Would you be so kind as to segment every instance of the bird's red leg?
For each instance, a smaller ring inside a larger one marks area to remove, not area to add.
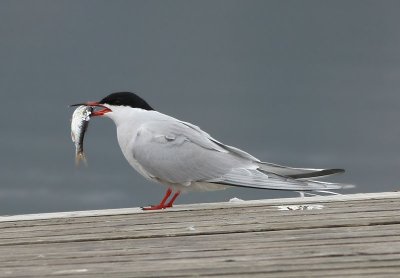
[[[172,189],[168,188],[165,195],[161,201],[160,204],[157,205],[153,205],[149,207],[144,207],[141,209],[146,210],[157,210],[166,208],[165,203],[170,195],[171,195],[172,191]],[[175,197],[176,193],[173,197],[173,200],[175,200],[177,196]],[[171,204],[172,207],[172,203],[170,201],[168,204]]]
[[[179,195],[180,195],[180,191],[179,191],[175,193],[171,199],[165,206],[165,208],[167,208],[172,207],[174,202]]]

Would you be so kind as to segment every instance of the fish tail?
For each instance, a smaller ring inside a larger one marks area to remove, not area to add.
[[[76,166],[79,166],[80,161],[83,161],[84,165],[87,166],[87,162],[85,154],[82,152],[77,152],[75,158],[75,162]]]

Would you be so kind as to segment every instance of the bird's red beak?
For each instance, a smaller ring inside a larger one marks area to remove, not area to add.
[[[97,102],[87,102],[86,105],[89,106],[100,107],[104,109],[102,109],[97,111],[93,111],[91,115],[92,117],[97,116],[102,116],[107,113],[110,112],[112,112],[112,110],[101,104]]]
[[[98,116],[102,116],[107,113],[110,112],[112,112],[112,110],[103,105],[98,102],[85,102],[87,103],[75,104],[70,106],[77,106],[84,105],[88,106],[99,107],[104,108],[102,109],[97,111],[93,111],[91,115],[91,117]]]

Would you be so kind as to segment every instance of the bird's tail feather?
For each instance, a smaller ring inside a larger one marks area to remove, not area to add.
[[[344,189],[354,187],[353,185],[336,183],[323,182],[310,179],[294,179],[290,177],[281,176],[273,173],[265,173],[264,171],[260,171],[256,169],[247,169],[242,168],[238,169],[234,169],[227,174],[219,178],[207,181],[210,182],[239,187],[256,188],[265,189],[299,191],[320,191]]]

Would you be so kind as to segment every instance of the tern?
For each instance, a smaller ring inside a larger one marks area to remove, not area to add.
[[[118,142],[124,156],[131,166],[147,179],[167,186],[167,192],[159,204],[142,208],[146,210],[157,210],[171,207],[181,192],[186,191],[193,191],[218,190],[233,186],[238,187],[280,190],[287,190],[304,192],[333,190],[351,187],[351,185],[316,181],[315,178],[331,175],[344,172],[344,169],[328,169],[294,168],[261,161],[248,153],[235,147],[227,145],[215,139],[197,126],[177,119],[159,112],[154,109],[143,99],[133,92],[117,92],[109,95],[97,102],[87,102],[74,105],[83,105],[101,108],[92,113],[91,117],[108,117],[116,124]]]

